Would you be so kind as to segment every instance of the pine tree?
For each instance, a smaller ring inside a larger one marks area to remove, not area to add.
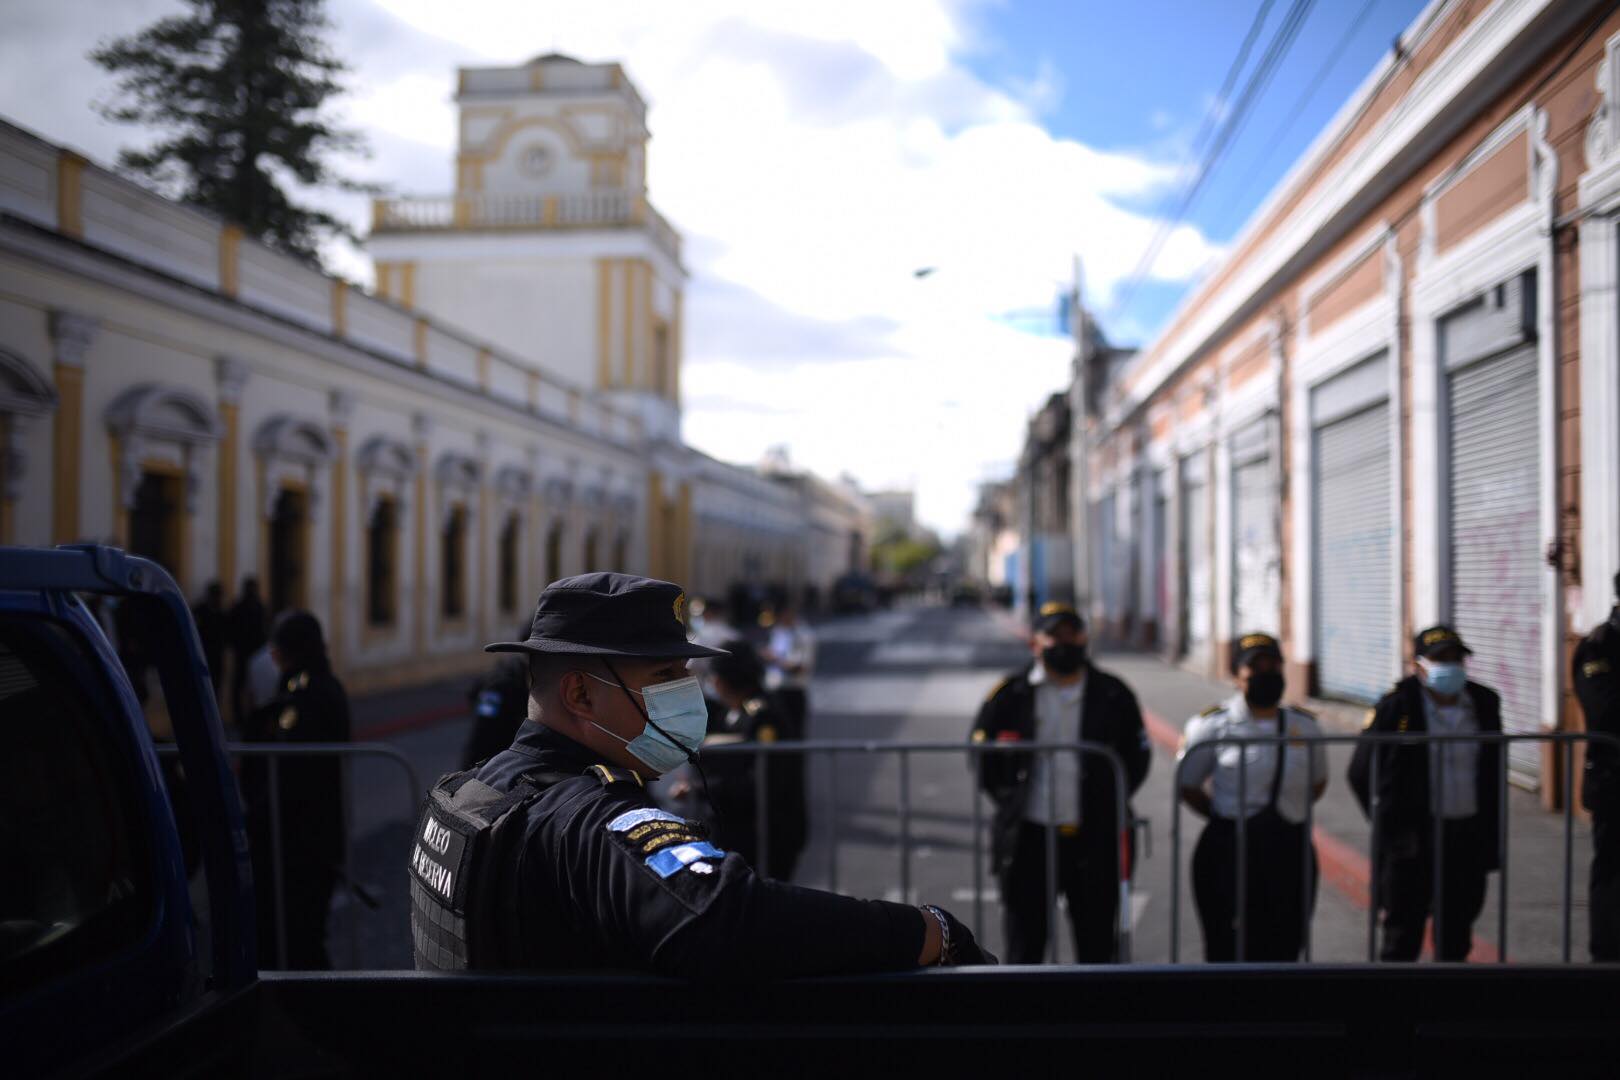
[[[321,0],[187,0],[191,13],[164,18],[132,36],[101,45],[89,55],[107,71],[120,75],[121,99],[100,109],[111,120],[159,129],[164,137],[149,149],[122,151],[119,165],[190,204],[207,209],[239,225],[246,234],[303,259],[315,261],[318,242],[335,235],[353,238],[352,229],[329,213],[293,202],[283,187],[283,176],[307,186],[364,192],[376,189],[337,174],[328,163],[333,156],[365,153],[360,135],[334,126],[323,112],[347,68],[328,51],[321,34],[329,28]]]

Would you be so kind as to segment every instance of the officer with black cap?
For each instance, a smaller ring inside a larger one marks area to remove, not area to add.
[[[854,899],[762,879],[738,855],[716,848],[703,825],[658,808],[644,782],[694,757],[707,728],[708,709],[687,661],[723,654],[688,641],[682,589],[668,582],[615,573],[594,573],[557,581],[542,591],[527,640],[489,645],[486,650],[530,654],[530,713],[510,747],[475,770],[443,777],[427,799],[409,855],[413,942],[418,969],[629,969],[711,980],[908,969],[922,965],[993,963],[964,925],[939,908]]]
[[[1041,963],[1047,940],[1046,839],[1055,828],[1058,886],[1067,898],[1078,963],[1107,963],[1117,959],[1116,927],[1118,915],[1121,833],[1129,851],[1129,822],[1118,821],[1113,771],[1098,755],[1057,752],[1042,754],[1010,752],[982,754],[980,783],[996,805],[991,855],[1004,903],[1009,963]],[[1050,603],[1041,608],[1032,639],[1033,660],[998,684],[981,708],[970,736],[973,743],[1098,742],[1113,748],[1125,764],[1128,797],[1143,783],[1152,758],[1137,699],[1124,681],[1089,664],[1083,619],[1068,604]]]
[[[1283,655],[1277,639],[1263,632],[1240,636],[1233,649],[1231,666],[1238,693],[1186,723],[1179,758],[1180,799],[1208,821],[1195,846],[1192,865],[1194,893],[1208,961],[1289,962],[1298,961],[1304,942],[1304,925],[1314,908],[1318,867],[1305,825],[1309,804],[1323,796],[1328,778],[1325,750],[1304,740],[1321,734],[1316,718],[1304,709],[1280,704],[1285,686]],[[1238,826],[1241,819],[1244,843],[1243,949],[1238,950]],[[1289,744],[1207,744],[1221,737],[1299,736]]]
[[[1595,962],[1620,962],[1620,756],[1612,745],[1597,740],[1588,745],[1582,787],[1582,803],[1592,815],[1593,858],[1589,881],[1590,927],[1590,954]],[[1620,606],[1614,607],[1607,620],[1584,637],[1573,657],[1573,686],[1584,713],[1586,730],[1620,737]],[[1615,576],[1615,591],[1620,595],[1620,575]]]
[[[1400,743],[1360,741],[1347,774],[1356,797],[1373,822],[1378,895],[1384,929],[1380,955],[1386,961],[1416,961],[1421,950],[1426,922],[1433,914],[1437,960],[1464,962],[1470,952],[1473,925],[1484,905],[1488,873],[1498,868],[1501,837],[1499,811],[1503,762],[1501,744],[1461,741]],[[1438,624],[1416,634],[1413,644],[1416,671],[1396,684],[1376,705],[1364,730],[1371,734],[1461,734],[1501,731],[1500,695],[1467,678],[1466,658],[1472,652],[1453,628]],[[1440,904],[1434,912],[1435,823],[1440,821]],[[1378,760],[1376,802],[1371,788],[1374,757]]]

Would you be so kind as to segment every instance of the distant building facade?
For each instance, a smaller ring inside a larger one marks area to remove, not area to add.
[[[217,579],[232,596],[244,576],[257,576],[271,607],[306,607],[323,619],[344,676],[358,689],[430,679],[484,664],[480,645],[525,621],[544,582],[595,568],[648,572],[718,593],[740,578],[798,593],[829,569],[807,546],[814,518],[801,491],[693,451],[679,441],[683,281],[679,237],[646,202],[644,105],[617,65],[585,65],[551,55],[517,68],[464,70],[457,192],[444,200],[380,200],[376,209],[377,290],[370,293],[244,238],[234,226],[158,196],[20,129],[0,122],[0,543],[114,542],[162,561],[191,595]]]
[[[1326,697],[1372,702],[1407,668],[1413,629],[1450,621],[1475,649],[1470,671],[1503,693],[1506,728],[1523,733],[1580,726],[1565,678],[1572,641],[1607,615],[1620,558],[1620,231],[1620,16],[1587,2],[1433,2],[1261,207],[1218,265],[1133,361],[1080,388],[1089,408],[1076,429],[1076,461],[1084,461],[1089,568],[1080,587],[1095,615],[1128,630],[1152,620],[1160,648],[1207,674],[1224,674],[1231,638],[1251,630],[1278,634],[1286,644],[1290,686]],[[1565,779],[1530,743],[1511,751],[1514,777],[1555,794]]]

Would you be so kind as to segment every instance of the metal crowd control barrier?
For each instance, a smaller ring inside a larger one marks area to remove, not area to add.
[[[911,841],[910,760],[913,753],[968,753],[974,776],[972,812],[973,928],[983,927],[982,767],[984,755],[1012,753],[1051,755],[1072,752],[1078,760],[1087,754],[1102,758],[1113,772],[1115,799],[1115,854],[1120,876],[1117,925],[1118,961],[1129,961],[1131,940],[1130,883],[1126,870],[1124,831],[1132,826],[1127,810],[1127,784],[1124,763],[1109,745],[1086,741],[990,743],[938,742],[896,742],[849,740],[811,740],[796,742],[722,744],[703,747],[702,757],[753,755],[758,867],[769,865],[769,773],[765,761],[773,754],[826,755],[830,812],[827,816],[828,844],[828,889],[838,892],[838,755],[895,755],[899,761],[897,807],[900,893],[903,900],[909,896],[911,876]],[[1045,833],[1048,962],[1057,963],[1059,930],[1056,917],[1057,875],[1056,828],[1046,828]],[[1047,786],[1047,818],[1057,820],[1055,784]]]
[[[1573,804],[1577,789],[1573,768],[1575,743],[1604,742],[1620,752],[1620,737],[1598,732],[1508,733],[1504,732],[1444,733],[1364,733],[1356,734],[1225,736],[1201,741],[1186,747],[1215,753],[1223,746],[1239,747],[1238,806],[1247,807],[1249,746],[1320,745],[1356,745],[1364,742],[1402,746],[1462,743],[1501,745],[1516,742],[1543,742],[1562,746],[1564,775],[1568,779],[1563,811],[1562,962],[1571,961],[1573,874]],[[1180,962],[1182,771],[1190,755],[1186,752],[1177,763],[1172,785],[1170,962]],[[1376,964],[1378,956],[1379,753],[1370,756],[1369,790],[1370,856],[1369,897],[1367,919],[1367,962]],[[1499,963],[1506,963],[1509,866],[1507,768],[1505,753],[1498,781],[1498,855],[1497,950]],[[1237,862],[1235,878],[1236,960],[1244,960],[1247,928],[1247,815],[1240,815],[1235,822]],[[1431,813],[1433,824],[1431,876],[1433,937],[1438,950],[1443,923],[1443,886],[1444,816]],[[1301,887],[1308,900],[1312,886],[1314,798],[1307,797],[1303,831],[1305,856]],[[1444,790],[1447,765],[1445,753],[1431,757],[1431,800]],[[1302,928],[1303,960],[1310,961],[1312,904],[1303,904]],[[1316,781],[1314,754],[1306,752],[1306,792],[1313,792]]]
[[[267,759],[267,782],[270,806],[271,868],[275,901],[276,951],[279,967],[286,968],[286,936],[284,902],[284,868],[280,802],[279,761],[291,757],[337,757],[342,767],[343,829],[343,876],[351,894],[359,898],[353,867],[353,819],[351,762],[354,758],[370,756],[394,762],[403,770],[407,787],[406,823],[413,826],[421,808],[422,787],[418,773],[408,758],[395,747],[381,743],[313,743],[230,743],[225,746],[226,754],[233,758],[257,757]],[[350,918],[349,925],[351,968],[360,968],[358,919]],[[178,755],[178,746],[165,742],[157,747],[159,755]]]

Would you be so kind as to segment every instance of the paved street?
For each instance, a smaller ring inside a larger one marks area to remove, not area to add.
[[[909,887],[904,893],[899,827],[900,764],[895,755],[848,753],[811,764],[812,831],[797,877],[799,883],[853,894],[940,903],[974,926],[994,951],[1003,947],[997,892],[988,875],[974,876],[971,779],[961,754],[912,754],[907,781],[911,793]],[[916,608],[827,621],[817,627],[820,650],[812,697],[811,738],[899,741],[963,740],[978,705],[1000,677],[1026,655],[1008,619],[977,610]],[[1097,661],[1132,684],[1150,715],[1156,742],[1154,765],[1133,806],[1151,825],[1151,848],[1139,862],[1132,906],[1136,962],[1169,960],[1173,744],[1183,720],[1226,695],[1225,688],[1142,654],[1104,651]],[[365,761],[355,764],[356,878],[384,904],[380,911],[364,911],[353,942],[364,967],[409,967],[403,864],[411,797],[395,762]],[[1356,962],[1366,959],[1366,826],[1342,779],[1349,748],[1333,749],[1329,793],[1317,809],[1324,880],[1312,929],[1315,960]],[[1532,795],[1513,792],[1508,957],[1517,960],[1556,960],[1560,954],[1562,817],[1543,812]],[[356,704],[356,738],[380,738],[410,759],[424,785],[455,766],[467,729],[461,683]],[[1584,883],[1590,848],[1585,828],[1577,823],[1575,831],[1573,957],[1582,960],[1585,947]],[[1185,874],[1182,882],[1181,959],[1200,959],[1201,943]],[[1495,959],[1497,880],[1493,876],[1490,902],[1477,927],[1476,959]],[[343,898],[334,921],[333,954],[338,964],[350,963],[352,902]],[[1184,813],[1184,866],[1201,823]],[[1071,943],[1063,936],[1059,958],[1071,959]]]

